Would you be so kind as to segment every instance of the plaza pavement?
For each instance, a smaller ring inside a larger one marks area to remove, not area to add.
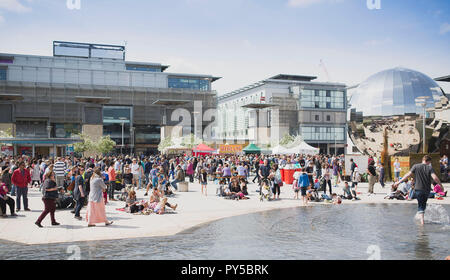
[[[83,221],[75,220],[70,210],[56,210],[56,220],[62,225],[56,226],[51,226],[49,214],[42,223],[45,228],[38,228],[34,223],[43,209],[43,203],[41,199],[41,193],[35,188],[29,190],[29,205],[31,212],[20,211],[17,217],[0,218],[0,239],[8,241],[26,244],[40,244],[134,238],[174,235],[182,231],[201,224],[228,217],[269,210],[296,207],[303,207],[301,201],[292,199],[294,194],[291,186],[285,184],[281,189],[281,199],[277,201],[263,202],[259,201],[256,184],[249,184],[250,199],[238,201],[228,200],[215,196],[217,185],[209,181],[207,197],[201,195],[201,189],[198,183],[189,184],[189,192],[176,192],[175,198],[169,198],[169,203],[178,205],[176,212],[162,215],[135,215],[115,210],[123,207],[125,203],[120,201],[109,201],[106,207],[107,217],[115,223],[110,226],[99,225],[88,228],[85,220],[86,206],[81,211]],[[410,201],[400,201],[383,199],[390,189],[390,183],[383,190],[379,183],[375,185],[375,195],[367,196],[367,183],[359,183],[358,192],[363,192],[359,196],[362,200],[356,201],[344,200],[342,204],[381,203],[417,204],[416,200]],[[428,203],[450,204],[450,198],[446,197],[442,200],[431,199]],[[144,190],[137,190],[138,199],[148,199],[148,195],[144,197]],[[342,187],[332,189],[338,194],[342,194]],[[312,207],[320,207],[321,203],[308,203]],[[443,184],[446,190],[450,187],[450,184]],[[6,212],[9,214],[9,207]]]

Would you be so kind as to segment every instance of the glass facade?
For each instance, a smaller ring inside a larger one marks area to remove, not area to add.
[[[300,107],[303,108],[329,109],[344,109],[345,103],[345,95],[343,91],[324,90],[306,89],[302,89],[300,97]]]
[[[7,70],[5,69],[1,69],[0,67],[0,80],[6,80],[7,78]]]
[[[162,72],[160,67],[153,66],[149,66],[141,65],[143,66],[137,65],[126,65],[126,70],[133,71],[139,71],[156,72]]]
[[[210,83],[209,79],[187,78],[188,77],[183,78],[177,77],[169,77],[168,80],[168,87],[171,88],[188,89],[204,91],[209,91],[210,89]]]
[[[136,126],[136,144],[159,144],[161,136],[161,127],[158,125],[147,125],[145,126]]]
[[[376,116],[401,116],[407,114],[422,114],[422,107],[417,103],[417,98],[423,96],[428,96],[428,101],[427,108],[434,107],[435,103],[440,101],[440,99],[443,95],[443,91],[434,80],[422,73],[413,70],[402,68],[394,68],[374,74],[365,81],[359,85],[352,97],[350,102],[353,108],[358,112],[362,112],[363,117]]]
[[[104,106],[103,109],[103,135],[105,136],[109,135],[113,141],[115,141],[117,145],[122,145],[122,124],[123,126],[123,131],[124,145],[131,144],[131,132],[130,132],[132,116],[132,107],[112,106]]]
[[[52,124],[53,132],[52,134],[57,138],[71,138],[71,137],[81,133],[81,125],[77,124],[65,124],[59,123],[57,124]]]
[[[307,127],[300,127],[301,135],[305,141],[344,141],[345,139],[345,128],[343,127],[309,127],[305,126]]]
[[[33,138],[48,138],[47,123],[46,121],[16,121],[16,137]]]

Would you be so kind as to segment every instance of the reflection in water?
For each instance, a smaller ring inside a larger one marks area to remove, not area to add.
[[[417,241],[415,244],[415,254],[417,259],[433,259],[432,253],[432,249],[430,247],[429,239],[427,234],[425,231],[424,227],[420,226],[419,227],[417,234]]]
[[[449,234],[450,226],[439,223],[429,223],[422,227],[416,224],[412,219],[417,209],[415,205],[366,205],[323,205],[315,207],[283,209],[228,218],[190,229],[174,236],[85,242],[28,246],[9,242],[0,241],[0,259],[66,259],[70,257],[66,249],[71,245],[79,246],[82,259],[275,259],[366,259],[370,257],[367,252],[370,246],[380,248],[380,259],[444,259],[450,250]],[[450,213],[450,206],[446,206],[441,208]]]

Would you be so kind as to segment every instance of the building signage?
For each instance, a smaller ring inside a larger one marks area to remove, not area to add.
[[[222,154],[237,154],[242,153],[243,149],[242,145],[220,145],[219,148],[219,153]]]

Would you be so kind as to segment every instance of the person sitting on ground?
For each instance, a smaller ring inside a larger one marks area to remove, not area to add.
[[[342,198],[335,193],[333,193],[332,196],[332,203],[335,204],[341,204],[342,202]]]
[[[386,199],[390,199],[405,200],[405,197],[402,191],[398,190],[398,187],[392,184],[391,191],[385,198]]]
[[[126,197],[126,202],[125,209],[130,209],[130,207],[137,204],[136,193],[133,189],[132,191],[130,191],[127,198]]]
[[[444,191],[443,187],[439,184],[438,184],[435,182],[433,182],[434,187],[433,188],[434,193],[438,196],[442,197],[446,197],[447,193],[447,191],[444,192]]]
[[[351,191],[351,189],[347,181],[346,182],[345,180],[343,189],[344,193],[344,197],[347,199],[352,200],[353,198]]]
[[[168,203],[168,198],[164,196],[164,194],[156,188],[154,188],[151,195],[150,196],[149,202],[149,206],[154,212],[155,213],[160,214],[164,214],[165,210],[166,205],[175,211],[178,205],[179,204],[172,205]]]
[[[411,189],[411,184],[408,179],[407,180],[403,182],[400,184],[399,185],[397,189],[399,191],[405,196],[407,196],[409,193]]]
[[[133,175],[131,172],[131,168],[127,167],[125,167],[125,174],[123,174],[123,181],[125,185],[126,190],[129,191],[132,189]]]
[[[240,179],[240,184],[242,193],[246,196],[248,195],[248,192],[247,181],[243,178]]]

